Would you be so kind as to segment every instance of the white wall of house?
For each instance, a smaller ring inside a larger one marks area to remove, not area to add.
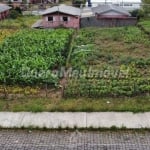
[[[20,2],[21,4],[22,0],[11,0],[11,2]]]
[[[142,3],[141,0],[91,0],[92,6],[93,7],[97,7],[98,5],[107,4],[114,4],[122,7],[126,9],[127,10],[141,9],[140,8]],[[88,2],[86,2],[86,6],[88,6]]]

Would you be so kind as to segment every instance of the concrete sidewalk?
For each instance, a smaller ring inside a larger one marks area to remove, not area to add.
[[[150,150],[150,132],[148,131],[144,131],[140,132],[136,131],[95,131],[96,132],[90,131],[81,131],[83,132],[77,131],[72,132],[66,131],[40,131],[32,130],[34,131],[22,130],[0,130],[0,150]]]
[[[81,128],[91,128],[89,127],[98,128],[109,128],[113,126],[120,128],[124,127],[129,128],[150,128],[150,112],[142,113],[122,112],[95,112],[91,113],[81,112],[73,112],[75,113],[69,112],[43,112],[39,113],[21,112],[15,112],[17,113],[9,112],[0,112],[0,127],[5,128],[19,128],[24,127],[28,128],[28,127],[49,128],[49,129],[56,128],[72,128],[76,127]]]

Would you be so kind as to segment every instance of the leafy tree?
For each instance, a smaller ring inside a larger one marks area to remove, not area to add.
[[[15,9],[18,13],[22,14],[22,11],[20,7],[16,7]]]
[[[9,17],[12,19],[16,19],[18,17],[22,15],[22,10],[18,7],[11,9]]]
[[[144,17],[144,13],[142,9],[137,9],[133,10],[132,12],[130,12],[132,16],[133,17],[137,17],[138,21],[141,17]]]
[[[83,5],[87,2],[84,0],[73,0],[72,2],[73,6],[78,7],[80,7],[83,3]]]
[[[149,16],[150,14],[150,0],[142,0],[143,4],[144,4],[143,7],[145,15],[145,16]]]

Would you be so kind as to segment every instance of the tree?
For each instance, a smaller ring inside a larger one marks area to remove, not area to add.
[[[87,2],[84,0],[72,0],[72,2],[73,6],[78,7],[80,7],[83,3],[83,5]]]
[[[130,12],[132,17],[137,17],[138,20],[143,17],[144,17],[144,13],[142,9],[136,9]]]
[[[14,19],[15,19],[23,14],[22,13],[22,12],[20,8],[18,7],[11,9],[9,16],[9,18]]]
[[[145,16],[149,16],[150,14],[150,0],[142,0],[143,4],[143,8],[144,10]]]

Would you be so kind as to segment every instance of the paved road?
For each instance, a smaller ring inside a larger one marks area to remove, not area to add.
[[[81,132],[77,131],[73,132],[65,131],[39,131],[31,130],[33,131],[23,130],[0,130],[0,150],[150,150],[150,132],[148,131],[137,132],[135,131],[119,131],[115,132],[111,131],[97,131],[93,132],[93,131],[89,132],[83,131]]]

